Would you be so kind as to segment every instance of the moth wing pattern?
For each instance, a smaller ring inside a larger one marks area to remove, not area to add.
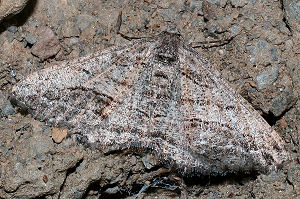
[[[63,62],[59,65],[53,65],[30,75],[16,86],[12,90],[13,97],[22,102],[32,111],[32,115],[40,120],[45,121],[53,125],[71,128],[74,131],[80,131],[86,128],[91,128],[99,121],[106,117],[106,107],[111,106],[111,101],[117,101],[116,97],[120,97],[120,89],[126,90],[131,86],[133,70],[136,70],[138,67],[132,64],[131,58],[135,60],[137,57],[129,57],[125,55],[133,51],[144,50],[138,47],[138,43],[132,43],[132,44],[118,49],[112,48],[78,59],[67,62]],[[138,53],[132,53],[133,55],[142,56],[143,52]]]
[[[113,146],[121,148],[139,147],[152,149],[163,162],[170,164],[185,174],[191,174],[195,171],[207,175],[223,175],[227,173],[248,172],[255,171],[264,172],[276,169],[287,159],[288,155],[284,148],[284,144],[281,138],[247,102],[222,79],[218,71],[194,51],[184,44],[178,34],[166,32],[153,39],[144,39],[132,42],[125,47],[108,49],[98,53],[72,61],[52,66],[32,74],[13,88],[12,94],[16,100],[22,102],[31,109],[34,117],[41,120],[57,126],[67,126],[73,133],[85,136],[89,143],[97,143],[101,146]]]
[[[266,172],[278,169],[287,158],[288,156],[282,139],[247,101],[242,97],[223,79],[218,71],[207,61],[194,51],[187,46],[183,45],[180,49],[179,54],[181,66],[183,73],[182,80],[185,86],[182,86],[182,100],[185,101],[184,106],[181,111],[184,116],[183,125],[188,133],[185,142],[187,142],[196,157],[200,161],[196,163],[195,168],[206,167],[207,174],[214,173],[222,174],[226,170],[232,172],[249,172],[253,171]]]

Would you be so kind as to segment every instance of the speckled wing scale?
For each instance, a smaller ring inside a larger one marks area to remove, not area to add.
[[[151,149],[165,163],[172,166],[185,175],[192,174],[197,170],[197,175],[223,175],[227,173],[248,172],[266,172],[277,169],[288,157],[283,140],[252,107],[221,78],[219,72],[199,55],[183,43],[180,36],[176,33],[164,32],[154,39],[144,39],[135,41],[122,48],[113,48],[82,58],[50,67],[32,74],[24,80],[18,83],[12,90],[12,99],[23,103],[31,109],[34,117],[53,125],[67,127],[72,133],[84,136],[88,143],[96,143],[101,147],[112,146],[116,148],[130,148],[139,147]]]

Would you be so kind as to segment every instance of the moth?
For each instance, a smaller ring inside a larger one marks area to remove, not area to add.
[[[29,109],[34,118],[55,126],[68,128],[71,133],[83,136],[88,143],[95,144],[100,147],[112,147],[121,149],[130,148],[139,148],[148,149],[153,153],[164,163],[176,169],[185,175],[225,175],[229,173],[247,173],[256,172],[263,173],[278,169],[289,157],[282,139],[247,101],[240,96],[221,76],[219,72],[204,58],[183,42],[179,34],[167,31],[154,38],[136,40],[122,47],[114,47],[74,60],[55,65],[33,73],[15,85],[12,90],[12,100]]]

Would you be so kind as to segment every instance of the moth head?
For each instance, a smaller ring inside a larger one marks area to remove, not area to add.
[[[172,64],[178,60],[178,47],[180,46],[181,42],[181,37],[180,33],[176,32],[163,31],[160,35],[159,35],[155,49],[156,59],[160,62],[168,63]]]

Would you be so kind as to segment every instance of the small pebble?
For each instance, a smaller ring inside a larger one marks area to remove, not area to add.
[[[9,31],[13,33],[17,32],[17,30],[18,30],[16,26],[10,26],[6,29]]]
[[[106,192],[105,193],[111,194],[115,194],[119,192],[120,190],[119,186],[114,186],[116,187],[108,188],[104,191]]]
[[[26,40],[28,44],[33,45],[37,42],[37,39],[34,37],[30,35],[26,35],[28,36],[25,36],[25,40]]]
[[[264,71],[257,76],[256,80],[257,84],[257,88],[260,90],[261,90],[273,84],[276,80],[278,76],[279,72],[278,66],[276,65]]]
[[[82,31],[90,26],[90,25],[94,20],[95,19],[91,16],[87,15],[80,15],[76,17],[75,22],[79,28],[80,30],[81,31]]]
[[[1,107],[1,111],[2,115],[4,115],[6,117],[10,115],[16,114],[15,113],[15,111],[13,107],[10,102],[11,101],[7,101],[8,100],[4,101],[4,102]]]
[[[150,169],[154,167],[157,163],[157,162],[154,156],[150,154],[145,155],[143,158],[142,156],[142,161],[144,165],[147,169]]]
[[[292,91],[283,91],[278,95],[273,98],[271,102],[272,104],[270,110],[271,114],[272,112],[274,116],[278,117],[284,113],[292,104],[294,97],[293,99]]]
[[[235,7],[244,7],[248,2],[248,0],[231,0],[231,4]]]
[[[279,120],[280,125],[282,128],[286,128],[288,125],[287,121],[284,119],[280,119],[282,120]]]
[[[67,129],[53,128],[52,131],[52,139],[53,139],[55,143],[61,143],[63,139],[67,136]]]
[[[61,47],[60,46],[58,38],[52,30],[48,27],[41,27],[39,37],[36,43],[35,42],[31,50],[31,53],[36,56],[43,60],[44,60],[51,57],[56,55],[60,50]]]

